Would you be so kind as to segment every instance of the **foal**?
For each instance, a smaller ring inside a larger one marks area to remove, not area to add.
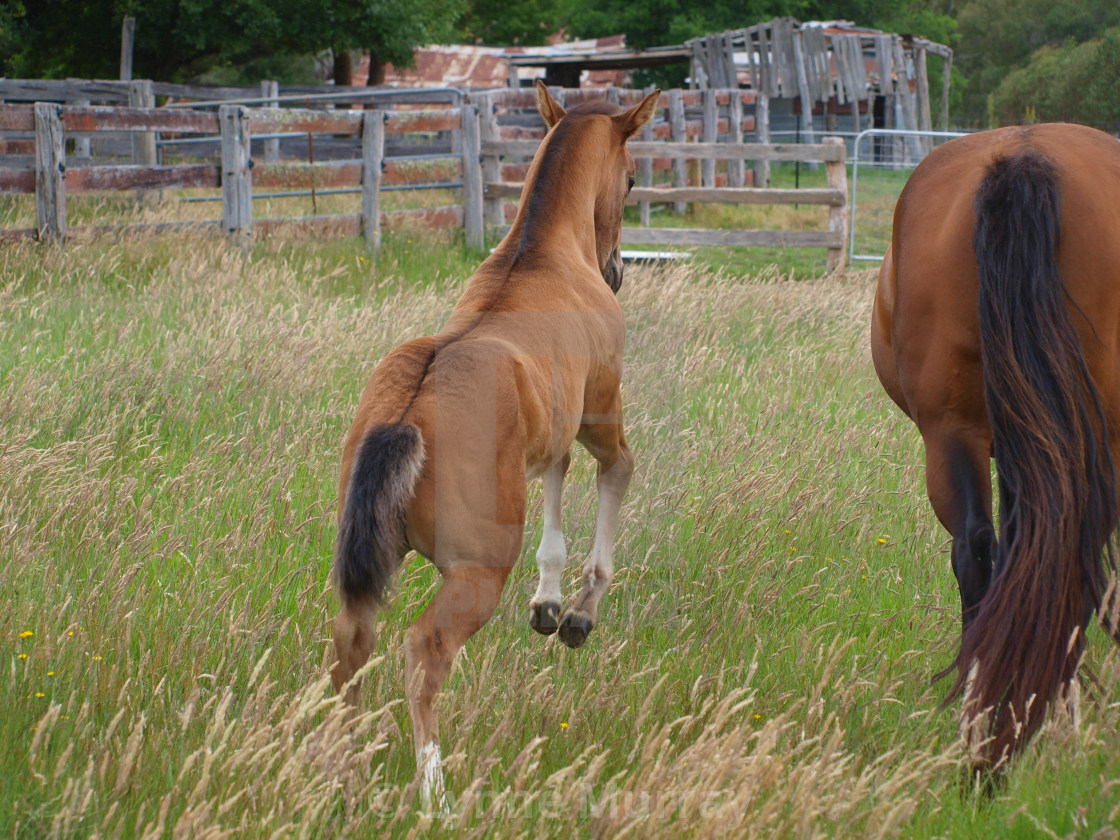
[[[405,635],[406,688],[420,773],[422,805],[446,809],[434,701],[460,648],[493,615],[506,579],[522,548],[528,479],[544,476],[544,535],[537,554],[541,582],[531,602],[530,623],[539,633],[558,633],[565,645],[579,647],[596,624],[598,606],[613,577],[612,554],[619,508],[634,466],[622,427],[621,377],[625,319],[615,296],[622,279],[620,247],[623,206],[633,182],[634,164],[625,143],[653,117],[659,90],[628,110],[603,102],[579,105],[567,113],[538,81],[538,107],[549,128],[528,171],[517,217],[509,233],[474,273],[446,325],[437,335],[409,341],[395,349],[374,369],[341,454],[335,576],[342,607],[334,626],[333,686],[356,704],[361,684],[351,680],[372,654],[374,608],[385,602],[392,578],[409,548],[432,560],[442,578],[438,591]],[[561,528],[561,490],[573,440],[577,440],[597,459],[599,505],[595,539],[576,601],[561,615],[560,580],[567,556]]]

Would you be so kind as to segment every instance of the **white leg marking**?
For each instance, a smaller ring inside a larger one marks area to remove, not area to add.
[[[418,770],[421,774],[420,794],[421,806],[423,812],[446,817],[450,812],[442,769],[440,748],[437,742],[431,741],[419,751],[417,757]]]
[[[543,492],[544,516],[542,540],[536,554],[539,571],[539,580],[537,590],[530,603],[535,606],[547,602],[559,604],[561,600],[561,581],[567,558],[566,546],[562,530],[562,506],[561,499],[565,470],[566,457],[559,459],[543,475]]]
[[[594,621],[596,617],[599,601],[608,589],[613,577],[613,552],[621,503],[629,483],[631,472],[630,465],[620,459],[611,470],[598,476],[598,510],[594,543],[588,559],[583,570],[583,586],[576,606],[585,610]]]

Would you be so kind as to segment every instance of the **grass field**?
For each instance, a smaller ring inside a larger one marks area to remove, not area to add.
[[[627,314],[626,416],[638,468],[622,511],[615,582],[588,644],[573,652],[527,626],[541,507],[534,484],[524,551],[495,616],[460,655],[441,703],[441,736],[455,812],[445,820],[418,815],[410,725],[402,699],[402,634],[437,582],[425,560],[405,565],[393,607],[378,618],[382,656],[371,664],[358,721],[339,715],[326,672],[335,599],[328,583],[339,450],[367,375],[390,347],[439,326],[476,259],[455,237],[390,235],[376,268],[354,240],[265,244],[246,261],[215,238],[185,236],[0,249],[0,699],[0,835],[15,837],[757,837],[1116,837],[1120,813],[1120,660],[1094,630],[1080,727],[1056,720],[1031,744],[991,803],[964,786],[955,710],[938,708],[946,686],[930,678],[952,659],[960,616],[946,540],[924,498],[919,437],[877,385],[866,345],[874,272],[793,281],[778,267],[739,273],[703,265],[629,270],[620,297]],[[591,457],[577,450],[565,498],[570,594],[591,541],[595,503]]]

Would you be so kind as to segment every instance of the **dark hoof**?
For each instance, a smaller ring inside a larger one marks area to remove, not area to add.
[[[530,605],[530,626],[536,631],[544,635],[550,635],[556,633],[559,625],[560,605],[552,602]]]
[[[581,613],[567,612],[561,622],[559,629],[560,640],[569,647],[574,649],[582,645],[590,633],[594,626],[589,617]]]

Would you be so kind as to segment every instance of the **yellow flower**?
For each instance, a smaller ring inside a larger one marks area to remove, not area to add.
[[[42,692],[36,692],[35,695],[36,698],[42,698],[46,695]]]
[[[561,722],[560,726],[562,730],[566,730],[569,728],[569,724],[566,722]]]
[[[33,636],[34,632],[30,630],[25,630],[20,633],[19,636],[22,640]]]
[[[73,633],[75,632],[71,630],[72,631],[68,631],[67,635],[68,637],[72,637],[76,634]]]
[[[21,660],[25,660],[28,658],[28,654],[24,653],[20,653],[17,658]]]
[[[758,713],[757,713],[753,715],[753,719],[757,721],[762,719],[762,715]]]
[[[796,551],[796,546],[791,545],[788,549],[792,552]]]
[[[93,661],[98,662],[102,661],[102,656],[98,655],[96,655],[92,657]]]
[[[789,529],[785,529],[784,533],[788,535],[789,534],[791,533],[791,530]]]
[[[47,674],[48,677],[52,677],[55,676],[55,672],[52,670],[53,671],[48,671]]]
[[[887,540],[884,538],[880,537],[879,539],[878,537],[878,542],[881,544],[886,544]]]

